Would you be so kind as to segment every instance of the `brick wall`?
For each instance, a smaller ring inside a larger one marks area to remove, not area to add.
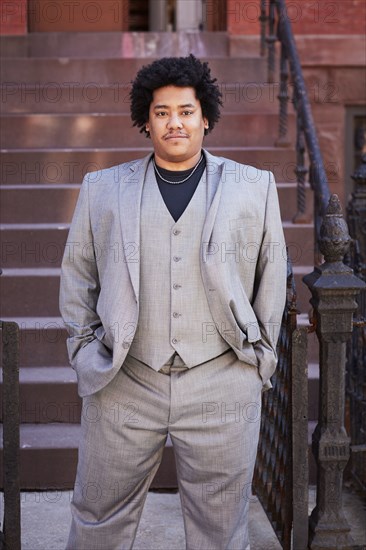
[[[21,35],[27,33],[27,0],[0,0],[0,34],[9,35]]]
[[[286,0],[287,12],[292,24],[294,33],[298,35],[331,35],[338,34],[342,35],[365,34],[366,30],[366,0]],[[227,10],[228,32],[233,35],[254,35],[259,33],[260,0],[227,0]]]
[[[342,35],[366,34],[366,0],[286,0],[287,12],[292,23],[295,34],[302,35],[312,34],[323,35],[338,34]],[[260,0],[227,0],[227,29],[231,35],[255,35],[259,33]],[[0,0],[0,34],[24,34],[28,33],[27,12],[27,0]],[[218,0],[207,0],[208,11],[211,3],[214,9]]]

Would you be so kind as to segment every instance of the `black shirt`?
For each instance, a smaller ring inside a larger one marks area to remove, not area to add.
[[[173,184],[167,183],[159,177],[159,176],[155,169],[156,178],[161,195],[167,207],[175,222],[180,218],[192,198],[207,164],[204,155],[199,165],[191,177],[181,184]],[[167,170],[158,166],[158,170],[162,177],[170,181],[182,181],[192,172],[192,168],[182,171],[175,171]]]

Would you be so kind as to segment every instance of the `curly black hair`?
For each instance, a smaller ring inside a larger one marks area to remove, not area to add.
[[[221,93],[216,78],[211,78],[211,72],[207,62],[201,62],[192,53],[187,57],[166,57],[155,61],[139,70],[132,84],[132,89],[130,93],[131,105],[131,116],[134,126],[140,127],[140,132],[145,132],[148,138],[149,134],[144,128],[149,118],[149,110],[153,97],[154,90],[162,87],[171,85],[179,87],[191,87],[195,88],[196,98],[200,101],[203,117],[207,118],[209,125],[209,129],[205,131],[205,135],[212,130],[215,124],[220,119],[220,106],[222,106]]]

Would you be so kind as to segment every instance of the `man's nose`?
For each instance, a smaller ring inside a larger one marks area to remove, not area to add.
[[[171,129],[182,128],[183,126],[182,122],[178,114],[172,114],[169,119],[167,125],[169,129]]]

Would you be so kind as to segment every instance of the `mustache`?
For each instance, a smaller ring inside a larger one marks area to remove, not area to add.
[[[187,133],[183,132],[167,132],[163,137],[164,139],[178,137],[189,137],[189,135]]]

